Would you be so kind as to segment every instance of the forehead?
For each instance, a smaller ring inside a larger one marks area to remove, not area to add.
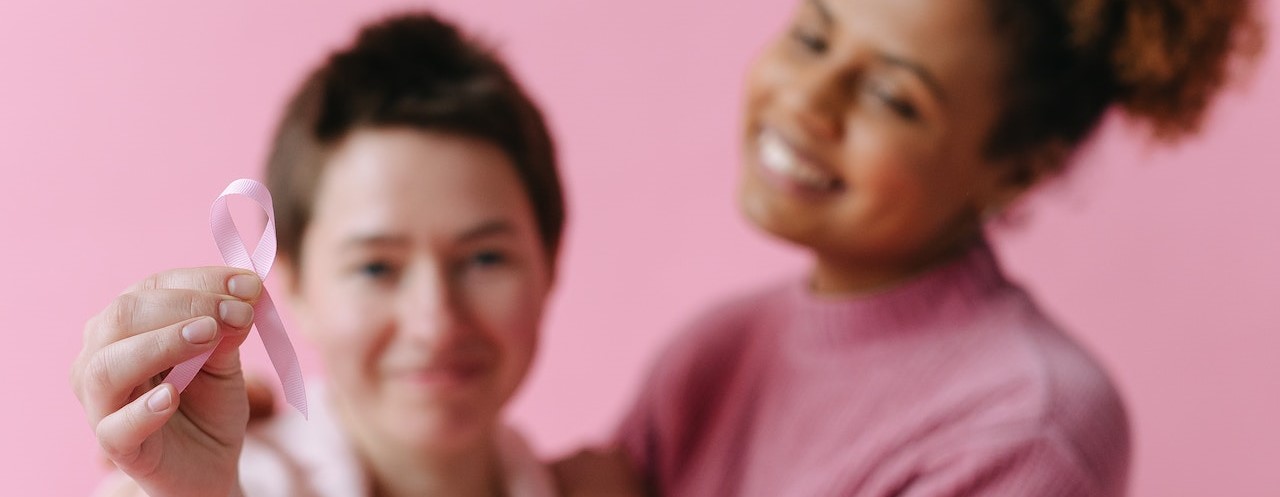
[[[837,37],[835,44],[868,44],[888,54],[912,60],[924,66],[945,84],[962,86],[972,79],[994,79],[1002,68],[1003,54],[1002,41],[994,29],[988,0],[803,0],[803,9],[824,10],[830,14]]]
[[[357,229],[361,227],[406,228],[453,231],[469,228],[474,223],[499,218],[517,223],[529,217],[529,207],[519,179],[510,160],[499,148],[485,141],[459,135],[404,128],[358,129],[339,144],[326,165],[315,199],[313,224],[315,228]]]

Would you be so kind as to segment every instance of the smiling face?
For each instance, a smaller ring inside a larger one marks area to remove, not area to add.
[[[341,142],[325,166],[315,198],[313,217],[303,239],[300,265],[294,265],[292,297],[296,313],[323,356],[335,405],[355,438],[402,445],[440,455],[467,449],[487,437],[500,411],[525,376],[536,347],[538,325],[551,282],[549,265],[527,195],[507,156],[487,142],[454,135],[399,128],[357,129]]]
[[[949,0],[808,0],[801,3],[788,30],[763,51],[748,77],[744,129],[744,167],[739,190],[740,206],[751,221],[769,233],[813,250],[819,260],[814,282],[819,291],[852,291],[877,287],[905,278],[949,256],[978,235],[982,211],[1000,206],[1021,191],[1004,179],[1006,169],[983,157],[988,135],[1000,112],[1003,51],[981,2]]]

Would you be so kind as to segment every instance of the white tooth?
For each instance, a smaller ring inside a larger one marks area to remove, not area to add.
[[[776,172],[787,174],[794,168],[794,158],[786,146],[771,133],[765,133],[759,138],[761,158],[763,165]]]
[[[817,188],[829,188],[833,185],[835,180],[812,166],[798,159],[789,146],[774,133],[768,131],[761,133],[758,139],[761,164],[773,171],[787,176],[800,183]]]

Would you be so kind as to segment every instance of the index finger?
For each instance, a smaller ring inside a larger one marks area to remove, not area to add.
[[[247,300],[255,299],[260,293],[262,286],[261,279],[253,272],[249,270],[224,266],[206,266],[208,267],[174,269],[154,274],[127,289],[121,294],[153,289],[186,289],[232,296]]]

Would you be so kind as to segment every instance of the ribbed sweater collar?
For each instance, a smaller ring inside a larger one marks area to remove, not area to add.
[[[870,293],[832,296],[814,294],[809,276],[801,279],[790,288],[792,320],[808,336],[831,344],[848,339],[866,338],[870,334],[899,333],[944,322],[962,320],[988,305],[995,294],[1009,287],[988,244],[979,241],[955,259],[888,288]]]

